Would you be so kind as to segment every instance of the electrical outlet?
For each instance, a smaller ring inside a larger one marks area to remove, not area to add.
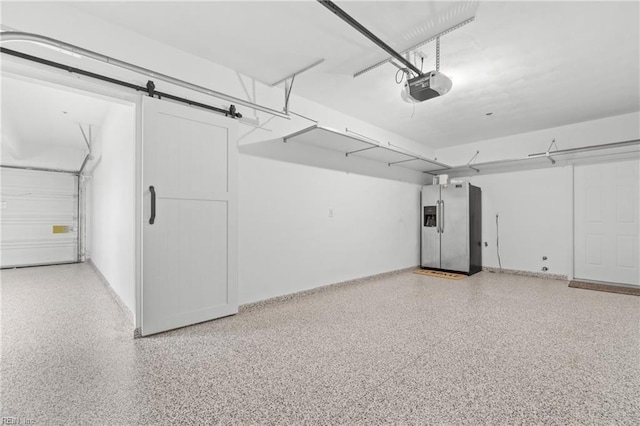
[[[542,267],[542,271],[544,272],[548,271],[548,267],[544,266],[546,267]]]
[[[484,242],[484,246],[487,247],[488,247],[488,242]]]
[[[548,259],[547,256],[543,256],[542,259],[544,261],[546,261]]]

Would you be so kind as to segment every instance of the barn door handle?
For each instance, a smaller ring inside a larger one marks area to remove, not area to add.
[[[156,195],[154,186],[149,186],[149,190],[151,194],[151,215],[149,220],[149,224],[153,225],[155,220],[156,212]]]

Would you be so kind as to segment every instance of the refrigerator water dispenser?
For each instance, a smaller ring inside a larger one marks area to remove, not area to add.
[[[424,206],[424,213],[423,226],[428,227],[436,227],[437,221],[437,213],[436,206]]]

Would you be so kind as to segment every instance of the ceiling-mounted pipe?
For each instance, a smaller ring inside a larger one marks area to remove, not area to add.
[[[419,69],[397,52],[363,26],[339,7],[329,0],[316,0],[321,4],[362,34],[399,61],[412,71],[418,76],[424,75]]]
[[[288,115],[282,112],[204,87],[145,68],[126,62],[95,52],[48,37],[36,34],[23,32],[4,31],[0,33],[0,43],[12,41],[18,41],[40,43],[101,62],[141,74],[172,84],[217,98],[226,100],[233,103],[257,110],[286,119],[291,119]]]

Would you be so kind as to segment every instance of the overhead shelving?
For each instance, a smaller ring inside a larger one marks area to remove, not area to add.
[[[480,174],[498,173],[532,169],[562,166],[573,164],[631,159],[640,157],[640,139],[597,145],[586,146],[540,153],[535,153],[523,158],[500,160],[439,169],[431,171],[430,174],[438,174],[445,173],[451,177],[473,176]]]
[[[283,137],[284,142],[291,141],[340,152],[349,157],[359,157],[387,164],[389,166],[396,166],[432,174],[431,171],[436,170],[449,169],[448,165],[390,146],[386,146],[376,141],[350,133],[343,132],[315,124],[306,128]]]
[[[456,166],[450,166],[406,151],[392,144],[387,145],[347,130],[343,132],[315,124],[283,137],[284,142],[294,142],[322,148],[343,153],[348,157],[357,157],[364,158],[391,166],[397,166],[423,172],[430,175],[446,174],[451,177],[464,177],[468,176],[561,166],[578,163],[602,161],[613,161],[640,157],[640,139],[606,144],[595,145],[531,154],[526,157],[492,161]]]

